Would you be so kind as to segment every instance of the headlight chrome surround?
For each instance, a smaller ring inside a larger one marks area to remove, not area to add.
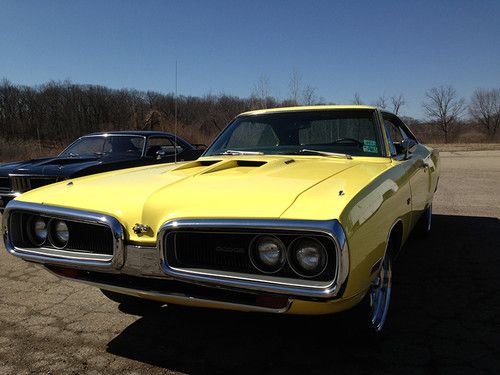
[[[43,218],[42,216],[32,216],[30,220],[28,220],[27,226],[26,230],[30,241],[36,246],[41,246],[47,241],[48,235],[48,220]]]
[[[266,234],[262,235],[259,235],[254,238],[250,244],[249,249],[249,257],[252,264],[256,269],[266,274],[272,274],[280,271],[286,262],[286,248],[283,242],[277,237],[271,234]],[[274,255],[270,255],[272,250],[268,248],[264,249],[265,245],[274,245],[277,247],[278,255],[275,263],[266,262],[266,256],[268,261]]]
[[[314,238],[301,236],[293,240],[288,249],[288,263],[294,272],[298,275],[305,278],[313,278],[318,276],[325,271],[328,264],[328,252],[321,242]],[[307,257],[311,257],[315,255],[318,258],[316,267],[308,269],[309,265],[307,263]],[[316,250],[316,254],[312,253]]]
[[[256,291],[283,294],[310,298],[331,299],[337,298],[342,295],[349,273],[349,250],[344,230],[338,220],[306,220],[284,219],[179,219],[165,222],[158,231],[157,242],[161,262],[160,266],[165,274],[177,280],[211,286],[217,285],[221,287],[238,288]],[[307,237],[306,233],[326,235],[335,243],[335,251],[332,255],[335,259],[335,272],[332,279],[324,282],[316,282],[309,279],[296,280],[279,278],[272,275],[260,275],[241,274],[209,269],[191,269],[170,263],[167,256],[168,249],[167,240],[176,232],[186,230],[203,230],[211,232],[216,230],[231,232],[253,230],[300,232]]]
[[[100,270],[105,269],[116,270],[121,269],[125,261],[124,229],[116,217],[100,213],[22,201],[12,200],[7,206],[2,216],[3,237],[6,250],[11,254],[26,260],[41,263],[63,265],[69,265],[73,267]],[[109,252],[107,247],[105,252],[89,252],[71,248],[57,249],[47,242],[45,246],[35,246],[22,243],[22,231],[26,232],[26,224],[21,224],[20,219],[23,215],[41,216],[50,220],[63,220],[71,223],[75,222],[85,225],[96,225],[111,232]]]
[[[68,245],[69,239],[69,230],[65,220],[54,219],[49,222],[49,240],[52,245],[56,248],[60,249],[64,249]]]

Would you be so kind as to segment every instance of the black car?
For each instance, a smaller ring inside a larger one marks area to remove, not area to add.
[[[146,165],[186,160],[193,160],[199,157],[203,151],[184,140],[169,133],[149,131],[121,131],[117,132],[95,133],[84,136],[78,139],[57,156],[30,160],[28,161],[0,164],[0,213],[9,201],[26,191],[62,180],[103,172]]]

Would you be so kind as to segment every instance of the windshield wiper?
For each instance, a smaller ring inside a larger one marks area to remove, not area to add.
[[[325,156],[330,157],[335,157],[348,159],[352,159],[352,156],[348,154],[340,153],[329,152],[325,151],[309,149],[300,149],[300,150],[293,152],[288,153],[291,154],[309,154]]]
[[[227,150],[223,152],[214,155],[262,155],[265,153],[261,152],[254,151],[234,150]]]

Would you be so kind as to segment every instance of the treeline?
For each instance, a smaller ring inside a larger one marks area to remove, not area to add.
[[[68,82],[52,82],[36,87],[14,85],[5,80],[0,83],[0,121],[1,137],[8,139],[28,139],[39,140],[43,143],[47,141],[67,141],[91,132],[114,130],[158,130],[173,131],[177,111],[177,128],[179,135],[184,136],[194,142],[206,142],[213,138],[236,114],[256,106],[254,99],[243,99],[226,95],[198,97],[180,96],[175,100],[174,94],[162,94],[155,92],[146,92],[134,90],[116,90],[94,85],[79,85]],[[271,99],[266,105],[275,106],[281,104]]]
[[[80,85],[69,82],[51,82],[35,87],[16,85],[4,80],[0,82],[0,160],[6,160],[39,155],[58,151],[69,142],[82,135],[98,131],[121,130],[160,130],[173,132],[176,125],[178,134],[194,143],[210,143],[229,121],[239,113],[253,109],[305,104],[325,104],[323,99],[315,97],[315,89],[309,86],[302,88],[299,74],[295,73],[290,77],[290,92],[287,100],[279,100],[270,95],[268,79],[260,78],[250,98],[242,98],[225,95],[208,95],[203,97],[179,96],[176,101],[175,95],[133,90],[117,90],[95,85]],[[461,141],[497,141],[500,125],[500,90],[476,90],[468,106],[450,85],[431,89],[427,93],[422,107],[428,118],[424,121],[405,118],[424,142]],[[406,103],[402,94],[388,98],[380,97],[374,104],[404,114],[402,108]],[[355,94],[353,103],[362,104],[359,94]]]

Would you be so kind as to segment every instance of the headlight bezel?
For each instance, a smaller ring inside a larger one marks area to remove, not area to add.
[[[329,261],[329,257],[328,252],[324,245],[317,239],[312,237],[306,236],[301,236],[294,239],[290,244],[288,248],[287,255],[287,260],[288,264],[293,271],[299,276],[308,279],[312,279],[317,277],[321,275],[325,271],[328,266]],[[321,255],[323,255],[322,263],[319,267],[317,271],[313,272],[309,272],[300,264],[300,260],[296,256],[300,249],[306,248],[306,246],[301,246],[303,247],[297,249],[299,241],[309,241],[317,244],[317,248],[319,248]]]
[[[287,248],[283,242],[280,238],[273,234],[260,234],[255,236],[250,243],[248,252],[250,261],[253,266],[259,271],[265,274],[273,274],[277,273],[282,270],[286,263],[287,254]],[[281,249],[280,258],[276,264],[276,268],[268,264],[262,264],[263,262],[258,250],[256,247],[259,241],[266,237],[273,240]]]
[[[59,249],[65,249],[68,245],[70,236],[69,232],[69,228],[67,222],[61,219],[51,219],[48,226],[49,232],[48,238],[50,243],[54,248]],[[62,240],[59,236],[57,232],[57,224],[61,224],[65,226],[68,234],[66,240]]]
[[[30,242],[36,247],[41,247],[48,241],[49,227],[49,219],[43,217],[39,215],[34,215],[30,217],[26,226],[26,233]],[[39,238],[36,233],[37,228],[35,228],[37,221],[42,221],[45,225],[45,233],[43,238]]]

